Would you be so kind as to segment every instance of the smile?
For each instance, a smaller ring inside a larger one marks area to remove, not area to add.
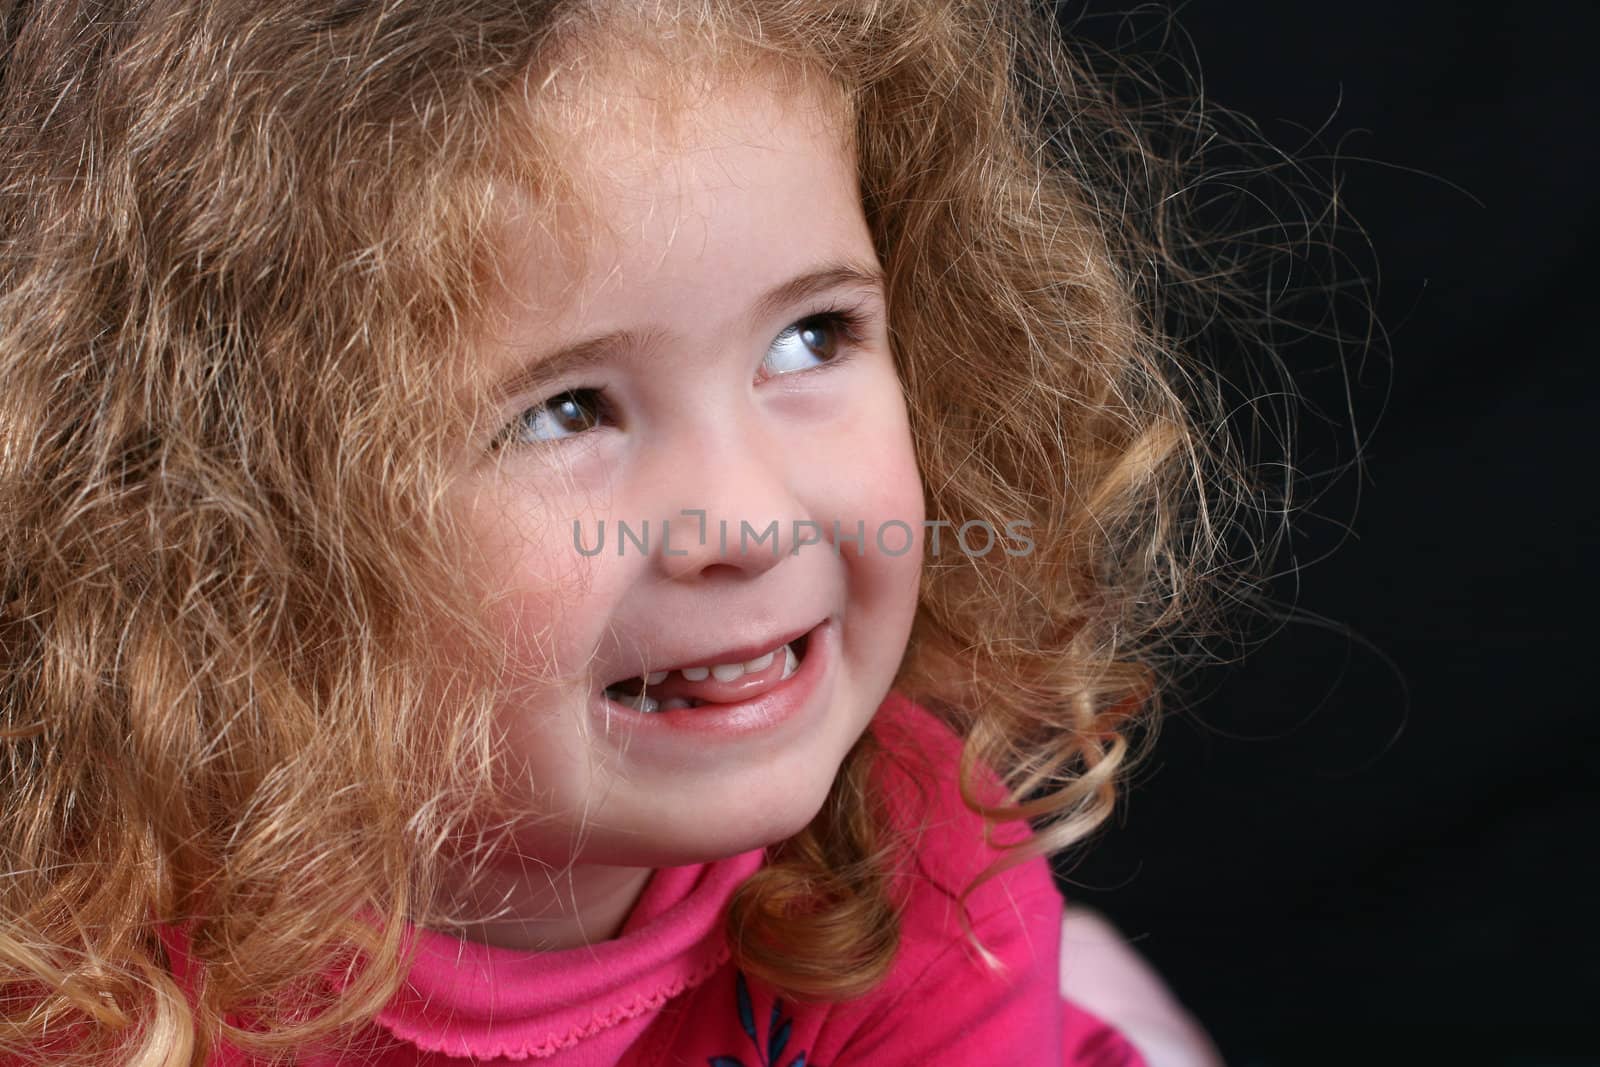
[[[606,685],[603,690],[605,698],[620,707],[642,714],[655,714],[690,709],[705,705],[741,703],[758,699],[789,680],[798,672],[807,652],[810,637],[819,627],[809,630],[747,659],[728,658],[723,661],[671,668],[634,676]]]

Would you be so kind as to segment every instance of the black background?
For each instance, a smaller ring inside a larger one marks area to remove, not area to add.
[[[1597,393],[1594,253],[1597,225],[1597,4],[1545,5],[1194,0],[1174,16],[1210,98],[1254,118],[1273,143],[1295,151],[1316,128],[1321,152],[1337,149],[1342,200],[1371,243],[1350,229],[1339,239],[1368,283],[1387,341],[1367,353],[1345,346],[1352,395],[1340,375],[1324,373],[1340,350],[1301,346],[1291,356],[1309,400],[1362,436],[1361,467],[1326,485],[1293,540],[1298,573],[1274,589],[1319,622],[1290,623],[1241,662],[1199,675],[1186,707],[1169,719],[1114,825],[1057,865],[1067,897],[1108,913],[1212,1032],[1230,1064],[1600,1064],[1600,924],[1595,920],[1597,703],[1586,682],[1594,661]],[[1161,47],[1102,4],[1059,8],[1073,32],[1109,45]],[[1355,451],[1313,417],[1300,447],[1308,470],[1333,470]]]

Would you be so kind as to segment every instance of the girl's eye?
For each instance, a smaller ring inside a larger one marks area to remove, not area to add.
[[[599,425],[604,416],[604,403],[599,390],[592,388],[577,388],[559,394],[523,411],[503,433],[499,443],[528,443],[557,440],[583,433]]]
[[[773,341],[763,366],[775,375],[808,369],[819,365],[839,362],[844,357],[840,349],[858,340],[856,333],[857,320],[852,312],[834,310],[810,316],[786,328]]]
[[[848,358],[852,347],[862,341],[863,314],[854,309],[831,309],[803,318],[783,330],[773,341],[762,365],[766,374],[773,376],[841,363]],[[582,386],[556,394],[523,411],[493,441],[492,448],[560,441],[581,435],[600,426],[611,412],[603,389]]]

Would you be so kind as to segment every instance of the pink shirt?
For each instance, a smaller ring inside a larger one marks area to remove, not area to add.
[[[816,1067],[985,1064],[1144,1067],[1144,1061],[1119,1033],[1058,995],[1061,899],[1044,860],[1028,862],[985,884],[967,901],[973,927],[985,946],[1009,966],[1006,975],[992,974],[973,951],[961,927],[957,898],[963,886],[997,854],[982,843],[981,820],[962,805],[955,784],[960,741],[928,712],[897,694],[889,694],[873,724],[890,752],[924,751],[926,762],[897,761],[884,772],[892,807],[909,826],[926,825],[907,877],[901,946],[886,982],[866,997],[842,1004],[800,1005],[748,980],[731,963],[721,924],[722,909],[734,889],[763,862],[759,851],[701,865],[657,870],[616,939],[563,952],[533,953],[490,947],[418,928],[418,958],[408,984],[380,1014],[364,1054],[354,1058],[311,1057],[305,1063],[410,1067],[531,1061],[556,1067]],[[212,1058],[212,1067],[244,1067],[250,1061],[226,1048]]]

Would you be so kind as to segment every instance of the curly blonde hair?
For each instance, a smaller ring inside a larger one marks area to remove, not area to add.
[[[449,620],[492,676],[493,643],[452,569],[461,545],[444,498],[450,451],[471,411],[436,388],[441,369],[470,345],[488,307],[482,239],[493,227],[486,177],[510,172],[557,182],[529,139],[501,136],[525,117],[532,71],[614,33],[658,46],[796,71],[836,88],[850,116],[866,216],[886,274],[892,338],[932,521],[1030,522],[1031,554],[944,554],[926,564],[916,624],[895,688],[933,709],[966,739],[962,793],[991,822],[1029,820],[1038,832],[1003,863],[1059,851],[1100,825],[1172,667],[1171,638],[1201,628],[1217,592],[1247,573],[1229,540],[1233,512],[1258,492],[1227,436],[1218,393],[1165,332],[1170,295],[1221,292],[1171,197],[1185,176],[1030,0],[679,0],[622,6],[602,0],[281,0],[4,3],[0,114],[0,784],[0,1058],[165,1065],[200,1062],[219,1038],[270,1056],[360,1029],[404,979],[404,926],[432,898],[434,859],[470,826],[497,768],[487,693],[439,693],[438,619]],[[796,997],[861,995],[884,976],[897,945],[892,846],[871,772],[881,753],[869,733],[848,757],[822,812],[735,895],[727,926],[738,965]],[[180,928],[204,980],[175,976],[160,931]],[[980,804],[973,777],[984,766],[999,773],[1012,802]]]

